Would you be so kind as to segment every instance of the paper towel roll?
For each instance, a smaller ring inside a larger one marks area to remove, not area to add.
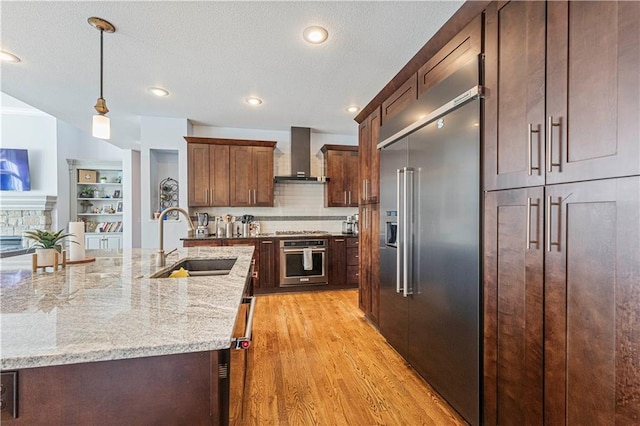
[[[71,243],[69,245],[69,260],[74,261],[85,260],[85,235],[84,231],[85,227],[85,222],[69,222],[69,233],[74,235],[69,238],[69,240],[77,242],[77,244]]]

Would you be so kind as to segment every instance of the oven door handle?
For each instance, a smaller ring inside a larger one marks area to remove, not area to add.
[[[282,249],[283,253],[302,253],[302,249]],[[312,252],[324,252],[327,250],[324,248],[314,248],[313,247]]]
[[[232,348],[236,350],[248,349],[251,345],[252,333],[252,326],[255,309],[255,306],[257,298],[254,296],[250,297],[242,298],[242,304],[249,304],[249,311],[247,320],[245,328],[244,336],[235,338],[232,341]]]

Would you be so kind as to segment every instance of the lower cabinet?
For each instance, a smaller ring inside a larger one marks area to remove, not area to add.
[[[96,234],[94,235],[85,235],[85,249],[115,249],[119,250],[122,249],[122,235]]]
[[[359,211],[359,273],[358,277],[359,285],[359,307],[373,323],[378,324],[379,316],[379,267],[380,259],[379,236],[380,225],[379,222],[379,204],[361,204]]]
[[[263,292],[265,292],[279,288],[278,253],[279,255],[278,241],[277,239],[258,239],[259,263],[259,285],[253,289]]]
[[[484,328],[484,414],[484,424],[637,424],[640,418],[640,351],[640,317],[637,310],[640,302],[640,176],[487,193],[485,200]]]
[[[328,278],[330,287],[335,287],[346,288],[358,286],[357,274],[358,264],[358,238],[350,236],[335,236],[330,239],[329,243]],[[354,274],[354,267],[355,269],[355,277]]]

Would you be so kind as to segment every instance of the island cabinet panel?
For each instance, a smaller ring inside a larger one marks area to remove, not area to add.
[[[359,199],[359,158],[357,146],[339,145],[325,145],[320,149],[324,153],[325,169],[326,176],[330,179],[325,186],[325,207],[357,207]]]
[[[600,424],[632,425],[640,421],[640,342],[638,309],[640,299],[640,176],[490,192],[485,199],[484,250],[484,423],[488,425],[505,424],[547,424],[551,425]]]
[[[511,1],[504,3],[492,3],[486,11],[485,42],[486,95],[485,100],[485,187],[489,190],[545,185],[545,137],[546,133],[545,118],[545,33],[546,3],[541,1],[526,2]]]
[[[417,75],[417,95],[418,97],[433,87],[437,85],[470,60],[476,60],[481,51],[482,41],[482,17],[479,15],[457,34],[419,69]]]
[[[485,189],[492,190],[628,176],[640,173],[640,64],[640,2],[617,1],[581,1],[523,2],[492,3],[486,13],[486,45]]]
[[[211,351],[130,359],[24,369],[18,371],[18,417],[10,420],[3,418],[2,423],[9,425],[149,425],[172,424],[207,425],[228,425],[228,379],[219,379],[219,364],[225,363],[220,351]]]

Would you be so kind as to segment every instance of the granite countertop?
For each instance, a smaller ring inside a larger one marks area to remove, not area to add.
[[[215,350],[229,348],[254,249],[250,247],[197,247],[180,249],[167,257],[167,267],[182,258],[238,258],[229,275],[181,278],[149,279],[150,275],[164,267],[155,267],[154,249],[133,249],[122,252],[105,250],[87,250],[87,256],[96,257],[96,262],[72,265],[56,272],[31,272],[31,254],[0,260],[0,369],[6,370]]]

